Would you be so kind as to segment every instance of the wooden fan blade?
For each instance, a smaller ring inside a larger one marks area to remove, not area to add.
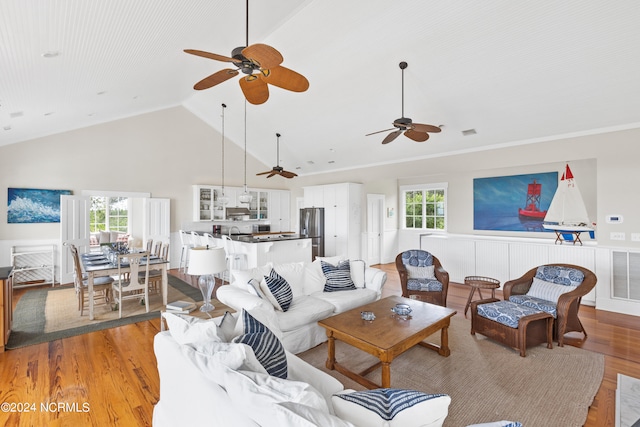
[[[207,89],[234,77],[240,73],[236,70],[230,69],[223,69],[203,79],[194,85],[194,90],[200,90]]]
[[[285,178],[289,178],[289,179],[297,176],[298,175],[294,173],[289,171],[284,170],[279,174]]]
[[[242,55],[246,58],[252,60],[260,65],[261,68],[266,69],[270,69],[278,66],[283,62],[283,58],[279,51],[272,47],[265,44],[256,43],[247,47],[242,50]]]
[[[424,132],[437,133],[441,132],[441,128],[436,126],[425,124],[416,123],[412,123],[411,127],[416,131],[420,132]]]
[[[240,86],[247,101],[252,104],[257,105],[261,104],[267,101],[269,97],[269,93],[268,86],[263,80],[253,75],[250,75],[246,77],[239,80]]]
[[[386,136],[382,142],[382,144],[387,144],[391,142],[397,138],[402,132],[402,130],[397,130],[393,132]]]
[[[269,171],[258,173],[255,175],[258,176],[268,174],[272,172],[273,172],[273,170],[269,170]]]
[[[389,132],[387,131],[395,130],[395,128],[391,128],[389,129],[378,131],[364,135],[367,136],[368,136],[384,132]]]
[[[404,135],[416,142],[423,142],[429,139],[429,134],[425,132],[420,132],[412,129],[408,129],[410,130],[405,131]]]
[[[269,178],[270,178],[278,173],[277,171],[273,171],[266,177]]]
[[[194,55],[195,55],[207,58],[224,62],[238,62],[232,58],[204,51],[198,50],[189,49],[185,49],[184,52]]]
[[[282,66],[276,66],[276,67],[261,70],[261,78],[268,83],[286,90],[297,92],[305,92],[309,87],[309,82],[304,76],[294,71]]]

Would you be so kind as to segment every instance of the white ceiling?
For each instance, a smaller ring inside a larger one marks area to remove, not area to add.
[[[285,66],[305,75],[311,83],[308,92],[294,93],[273,87],[267,103],[247,106],[247,150],[269,166],[275,165],[276,132],[280,132],[280,164],[286,169],[305,174],[471,151],[486,147],[542,141],[562,135],[579,135],[640,126],[640,3],[636,0],[538,0],[395,0],[251,0],[248,43],[265,43],[281,51]],[[232,49],[245,44],[245,2],[238,0],[1,0],[0,5],[0,146],[178,105],[184,106],[219,130],[221,103],[227,103],[225,131],[230,140],[242,146],[244,142],[244,101],[236,78],[199,93],[192,89],[193,84],[229,64],[185,54],[183,48],[198,49],[229,56]],[[445,126],[425,143],[415,143],[402,135],[389,145],[379,144],[385,135],[365,136],[369,132],[390,128],[393,120],[401,116],[401,61],[409,62],[405,74],[405,115],[415,122]],[[45,52],[60,52],[56,58],[43,58]],[[476,129],[476,135],[462,136],[467,129]]]

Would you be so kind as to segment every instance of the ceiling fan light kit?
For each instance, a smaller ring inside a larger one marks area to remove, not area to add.
[[[403,61],[398,64],[402,72],[402,117],[395,119],[393,123],[394,128],[387,129],[367,134],[366,136],[374,135],[379,133],[393,131],[390,133],[383,139],[382,144],[387,144],[391,142],[404,132],[405,136],[417,142],[423,142],[429,139],[429,133],[436,133],[441,132],[441,128],[437,126],[418,123],[413,123],[411,118],[404,117],[404,71],[409,65]]]
[[[309,86],[308,80],[300,74],[281,65],[284,59],[280,52],[269,45],[258,43],[249,46],[248,27],[248,0],[246,0],[246,35],[245,46],[236,47],[232,50],[231,57],[194,49],[185,49],[184,52],[194,55],[218,61],[231,63],[238,69],[223,69],[201,80],[194,85],[194,90],[202,90],[210,88],[234,77],[242,72],[244,76],[240,78],[239,83],[242,91],[247,101],[255,105],[261,104],[267,101],[269,97],[268,84],[287,90],[295,92],[305,92]]]

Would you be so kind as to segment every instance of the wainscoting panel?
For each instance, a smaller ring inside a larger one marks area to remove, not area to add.
[[[484,276],[494,278],[501,282],[501,289],[505,282],[511,279],[509,275],[509,261],[510,257],[509,248],[509,244],[505,242],[485,241],[477,241],[475,244],[475,255],[476,275]]]
[[[513,279],[517,278],[521,276],[532,268],[541,265],[550,263],[549,250],[549,246],[545,245],[534,244],[517,242],[509,243],[510,248],[509,269],[510,277]]]

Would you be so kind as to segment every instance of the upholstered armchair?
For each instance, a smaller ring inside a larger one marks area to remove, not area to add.
[[[548,264],[533,268],[519,278],[505,283],[503,289],[504,300],[513,302],[550,313],[555,318],[554,325],[554,336],[557,340],[559,346],[563,346],[564,335],[569,332],[582,332],[587,339],[587,333],[578,316],[581,298],[588,293],[595,287],[597,279],[594,273],[583,267],[567,264]]]
[[[430,303],[446,306],[446,302],[449,282],[449,273],[445,271],[437,257],[426,251],[417,249],[411,249],[398,254],[395,261],[397,270],[399,274],[402,290],[402,296],[408,298],[412,297]]]

